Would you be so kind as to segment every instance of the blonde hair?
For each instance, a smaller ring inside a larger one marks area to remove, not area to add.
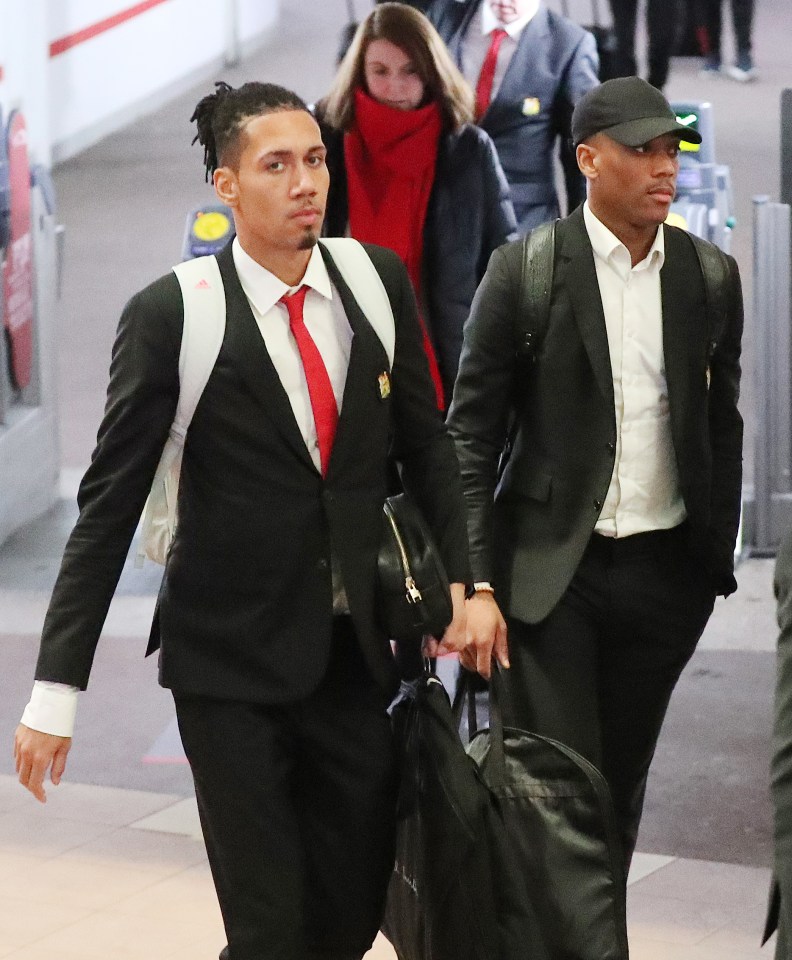
[[[359,26],[348,50],[341,63],[329,93],[323,104],[327,121],[336,129],[347,130],[354,125],[354,91],[359,88],[366,89],[365,76],[365,55],[370,43],[375,40],[386,40],[398,47],[410,58],[425,88],[425,101],[437,103],[441,113],[444,130],[454,131],[474,118],[474,95],[471,88],[453,62],[446,46],[429,20],[418,10],[402,3],[386,2],[378,5]]]

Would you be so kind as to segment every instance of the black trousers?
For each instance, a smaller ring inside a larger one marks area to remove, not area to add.
[[[754,0],[730,0],[736,45],[738,54],[751,54],[752,40],[751,41]],[[722,0],[701,0],[704,7],[704,22],[706,29],[709,52],[713,55],[719,55],[721,51],[722,21]]]
[[[684,526],[671,531],[659,531],[616,540],[594,535],[567,591],[551,614],[536,626],[513,620],[508,623],[511,670],[506,671],[508,719],[516,726],[555,738],[577,750],[603,772],[611,789],[627,870],[634,852],[649,769],[672,691],[710,616],[716,596],[708,576],[687,551]]]
[[[677,18],[678,0],[647,0],[648,66],[648,82],[659,89],[663,88],[668,78],[670,59],[674,51],[678,23]],[[635,52],[635,41],[638,0],[610,0],[613,22],[617,43],[617,76],[632,76],[638,73]]]
[[[193,775],[204,838],[228,939],[230,960],[356,960],[369,949],[379,927],[394,853],[396,779],[395,758],[385,695],[367,673],[349,617],[336,618],[330,666],[320,688],[302,702],[273,706],[174,695],[180,732]]]

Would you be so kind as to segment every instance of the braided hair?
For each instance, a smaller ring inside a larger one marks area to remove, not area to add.
[[[191,143],[199,142],[204,147],[204,161],[207,183],[220,165],[238,165],[240,150],[240,135],[246,123],[256,117],[270,113],[291,110],[309,110],[304,101],[294,93],[278,85],[266,83],[248,82],[236,89],[222,81],[215,83],[215,92],[202,98],[196,106],[189,122],[196,122],[197,132]]]

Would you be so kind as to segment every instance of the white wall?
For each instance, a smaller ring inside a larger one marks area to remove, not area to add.
[[[33,161],[50,164],[49,94],[49,69],[47,44],[42,40],[46,34],[47,0],[0,0],[0,67],[2,74],[0,81],[0,104],[3,114],[3,124],[7,123],[9,111],[19,107],[25,115],[30,142],[29,149]]]
[[[152,0],[148,10],[137,0],[0,0],[0,104],[6,114],[12,106],[22,106],[26,115],[35,159],[48,165],[73,154],[194,84],[206,71],[255,46],[276,24],[280,0]],[[135,15],[61,52],[50,54],[51,44],[85,30],[99,30],[108,19],[138,11]]]

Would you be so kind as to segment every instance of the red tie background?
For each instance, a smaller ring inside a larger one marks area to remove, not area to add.
[[[490,33],[491,41],[481,69],[476,88],[476,119],[480,120],[490,105],[498,54],[502,42],[508,36],[507,31],[501,28],[496,28]]]
[[[306,295],[309,289],[308,285],[302,285],[294,294],[282,296],[281,301],[288,310],[291,331],[296,341],[305,372],[318,440],[322,475],[326,476],[338,420],[338,410],[330,379],[322,357],[304,322],[303,310]]]

